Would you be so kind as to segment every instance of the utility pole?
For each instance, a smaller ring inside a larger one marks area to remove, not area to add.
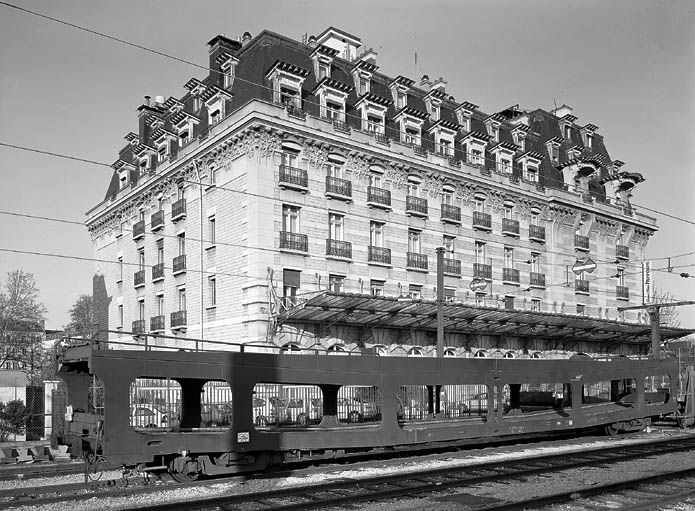
[[[199,208],[200,230],[200,294],[200,332],[199,337],[202,341],[204,338],[204,286],[205,274],[203,270],[204,250],[204,243],[203,239],[204,235],[203,230],[204,225],[203,216],[203,190],[202,179],[195,159],[193,159],[193,163],[197,182],[199,189]],[[199,348],[198,341],[196,341],[196,352]]]
[[[440,359],[444,354],[444,323],[443,314],[444,292],[444,276],[443,272],[444,256],[444,247],[436,247],[437,263],[437,334],[437,355]]]
[[[646,304],[633,306],[621,307],[617,308],[618,311],[647,309],[650,318],[651,326],[652,354],[653,358],[660,358],[660,309],[663,307],[671,307],[689,305],[695,304],[695,301],[681,301],[677,302],[656,304]]]

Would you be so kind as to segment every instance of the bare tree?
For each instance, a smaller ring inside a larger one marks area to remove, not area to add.
[[[70,321],[65,328],[66,333],[73,336],[81,336],[87,338],[91,337],[94,332],[94,318],[93,297],[90,295],[82,294],[77,299],[69,311],[70,317]]]
[[[34,367],[35,358],[40,356],[43,333],[43,327],[42,322],[45,318],[46,308],[39,300],[39,292],[33,275],[20,270],[8,272],[4,286],[0,286],[0,367],[5,366],[7,362],[14,361],[21,367]]]
[[[660,316],[660,325],[677,328],[680,326],[679,314],[677,307],[672,306],[668,307],[661,307],[659,312]],[[670,292],[656,289],[654,303],[659,304],[666,304],[677,301]]]

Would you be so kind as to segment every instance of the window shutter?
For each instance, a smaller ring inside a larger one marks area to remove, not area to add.
[[[296,270],[283,269],[283,285],[286,287],[291,287],[300,288],[300,277],[301,271]]]

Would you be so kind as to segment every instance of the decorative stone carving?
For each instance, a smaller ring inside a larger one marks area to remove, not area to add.
[[[328,151],[323,147],[315,145],[311,145],[305,144],[303,151],[303,155],[307,160],[309,169],[316,170],[321,170],[328,160]]]
[[[393,164],[388,166],[384,175],[385,180],[390,181],[393,189],[400,189],[404,186],[407,181],[407,174],[405,170],[401,166],[393,165]]]
[[[428,174],[422,179],[421,186],[423,191],[431,197],[434,198],[438,197],[441,193],[444,182],[444,178],[441,176],[433,174]]]
[[[345,170],[349,173],[352,173],[355,177],[357,179],[361,181],[367,179],[369,172],[370,164],[366,157],[362,156],[363,155],[350,154],[347,159],[344,165]]]

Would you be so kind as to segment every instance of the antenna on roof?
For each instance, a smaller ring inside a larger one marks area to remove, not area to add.
[[[304,32],[306,33],[302,36],[302,44],[306,45],[308,41],[308,33]]]
[[[557,103],[555,98],[553,98],[554,108],[555,109],[559,108],[557,107]]]

